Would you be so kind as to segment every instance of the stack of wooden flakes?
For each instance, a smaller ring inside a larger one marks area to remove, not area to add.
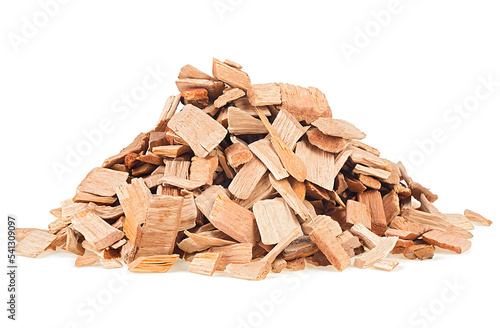
[[[58,218],[47,229],[17,229],[17,254],[34,257],[46,250],[60,248],[78,255],[75,265],[80,267],[99,263],[108,269],[121,267],[123,261],[133,272],[167,272],[180,257],[190,262],[189,271],[207,275],[222,271],[235,277],[254,280],[265,278],[270,271],[280,272],[284,269],[302,270],[307,262],[315,266],[334,266],[339,272],[350,266],[391,270],[399,263],[385,258],[391,253],[411,259],[431,259],[437,246],[460,254],[470,248],[472,222],[490,225],[491,221],[467,209],[464,214],[443,214],[433,205],[438,196],[410,178],[402,165],[381,158],[378,150],[361,142],[366,135],[349,122],[334,118],[325,96],[320,90],[281,83],[253,84],[240,65],[228,60],[222,62],[214,58],[212,77],[189,65],[181,69],[176,85],[181,93],[168,99],[158,122],[151,131],[139,134],[128,146],[89,173],[77,188],[76,195],[50,212]],[[184,106],[178,110],[180,101]]]

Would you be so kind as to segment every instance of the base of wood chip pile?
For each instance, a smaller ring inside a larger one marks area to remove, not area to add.
[[[181,69],[176,85],[181,93],[168,99],[156,125],[151,131],[139,134],[129,145],[89,173],[78,186],[74,198],[61,202],[61,207],[50,211],[57,218],[45,229],[17,229],[17,254],[34,258],[44,251],[60,249],[77,255],[75,266],[82,267],[100,263],[106,268],[119,268],[125,263],[132,272],[167,272],[180,258],[190,262],[189,272],[212,276],[217,270],[241,279],[263,280],[270,271],[278,273],[285,269],[303,270],[306,262],[316,266],[332,266],[340,272],[350,266],[390,271],[400,263],[385,258],[392,253],[411,260],[433,259],[436,246],[459,254],[471,248],[473,222],[489,226],[492,222],[469,210],[461,214],[442,214],[433,204],[439,197],[409,177],[403,165],[381,158],[378,150],[361,142],[366,135],[352,124],[333,117],[325,95],[319,90],[282,83],[252,84],[248,75],[235,62],[213,59],[213,77],[189,65]]]

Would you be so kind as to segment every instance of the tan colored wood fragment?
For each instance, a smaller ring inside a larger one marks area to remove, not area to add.
[[[456,235],[437,230],[432,230],[427,232],[422,235],[422,239],[426,242],[432,245],[445,249],[452,251],[459,254],[463,253],[471,247],[471,242],[466,239]]]
[[[117,219],[123,215],[124,213],[122,206],[120,205],[112,207],[113,206],[100,206],[93,203],[89,203],[87,209],[88,212],[91,212],[95,214],[101,218],[105,220],[110,220]]]
[[[269,83],[267,84],[255,84],[250,86],[247,91],[248,99],[250,103],[254,106],[281,105],[281,93],[279,85],[276,83]]]
[[[325,255],[329,261],[338,271],[343,271],[352,264],[349,256],[337,239],[335,234],[331,230],[328,226],[321,226],[311,232],[310,237],[311,239]]]
[[[254,117],[258,117],[258,115],[256,111],[255,110],[255,106],[251,105],[249,102],[247,97],[244,97],[237,99],[234,101],[235,107]],[[271,116],[271,113],[267,106],[262,106],[258,108],[260,108],[266,116]]]
[[[368,268],[372,266],[377,262],[381,260],[385,259],[395,246],[398,239],[397,237],[382,237],[381,240],[374,248],[358,257],[354,259],[354,266],[363,269]]]
[[[273,273],[279,273],[284,269],[285,269],[287,265],[287,261],[282,258],[281,255],[274,260],[272,264],[271,269]]]
[[[412,260],[417,259],[423,260],[427,259],[431,259],[434,257],[434,253],[435,249],[433,245],[425,244],[415,244],[405,248],[403,251],[403,255],[407,258]]]
[[[108,205],[113,204],[117,200],[116,196],[111,196],[105,197],[92,194],[84,192],[77,192],[77,194],[72,198],[73,202],[78,203],[88,203],[90,202],[102,205]]]
[[[227,133],[226,129],[218,123],[210,116],[194,106],[190,105],[186,105],[180,112],[176,113],[168,123],[168,127],[172,129],[179,136],[186,141],[194,152],[196,156],[203,158],[205,157],[223,140]]]
[[[282,102],[277,108],[282,110],[284,109],[291,113],[299,122],[304,121],[308,124],[322,117],[329,118],[332,116],[332,112],[328,104],[328,102],[324,94],[316,88],[311,87],[307,88],[283,83],[279,83]]]
[[[214,103],[215,107],[220,108],[235,100],[244,96],[245,96],[245,92],[242,90],[238,88],[234,88],[225,92],[220,96],[216,99]]]
[[[309,235],[314,230],[322,226],[328,226],[334,235],[337,236],[341,234],[342,230],[338,222],[334,220],[330,216],[326,215],[318,215],[313,218],[315,219],[308,220],[301,225],[304,234]]]
[[[296,258],[296,259],[288,261],[287,262],[286,269],[294,271],[300,271],[305,269],[305,262],[304,258]]]
[[[213,177],[216,170],[219,164],[217,156],[209,156],[202,158],[195,156],[191,159],[192,162],[190,168],[190,180],[199,182],[203,182],[205,184],[211,185],[213,182]]]
[[[214,247],[232,245],[236,243],[236,242],[223,232],[219,230],[205,231],[207,232],[191,233],[187,230],[183,232],[190,238],[198,245],[204,249],[209,249],[207,248]]]
[[[350,232],[354,235],[360,237],[363,242],[363,243],[368,249],[372,249],[376,247],[380,242],[382,237],[378,236],[369,230],[363,225],[359,223],[356,223],[351,227]]]
[[[228,110],[228,131],[233,134],[237,135],[258,134],[263,134],[268,132],[262,121],[258,119],[253,117],[245,112],[235,107],[230,107]]]
[[[271,175],[269,175],[269,179],[273,187],[283,198],[286,202],[304,222],[308,220],[313,219],[312,215],[302,201],[296,194],[292,188],[288,180],[286,179],[281,180],[277,180]]]
[[[181,92],[186,89],[191,89],[202,88],[207,90],[210,101],[213,101],[218,98],[222,94],[225,87],[224,83],[217,81],[205,79],[182,78],[175,82],[178,89]]]
[[[56,238],[56,236],[52,234],[45,231],[36,229],[29,232],[15,247],[15,251],[18,255],[28,257],[34,258],[46,250]]]
[[[225,194],[218,194],[214,203],[213,208],[208,219],[217,228],[236,240],[242,243],[247,243],[256,244],[259,239],[259,233],[255,219],[254,214],[231,200]]]
[[[346,223],[350,225],[354,225],[357,223],[361,224],[367,228],[371,230],[371,214],[367,206],[363,203],[352,200],[348,200],[346,210]]]
[[[191,151],[191,147],[184,145],[166,145],[168,146],[163,146],[153,147],[152,152],[156,155],[162,157],[175,158],[181,156],[181,155]]]
[[[475,223],[484,224],[482,225],[490,226],[492,223],[492,221],[485,218],[479,214],[470,210],[465,210],[464,215],[471,221]]]
[[[240,199],[248,199],[254,190],[261,179],[267,171],[267,167],[256,157],[254,155],[250,161],[243,165],[243,166],[239,171],[231,182],[228,188],[231,193],[236,197]]]
[[[98,262],[99,257],[95,254],[88,254],[90,255],[86,255],[78,256],[76,260],[75,261],[75,266],[78,267],[90,266]]]
[[[365,186],[372,189],[379,190],[381,187],[381,182],[369,176],[368,176],[361,174],[358,177],[359,181]]]
[[[423,225],[417,223],[407,218],[402,217],[398,216],[391,222],[390,227],[394,229],[406,231],[410,233],[414,233],[414,234],[419,236],[426,232],[430,230],[431,229]]]
[[[372,221],[371,225],[371,229],[376,235],[383,236],[387,227],[386,219],[386,215],[384,211],[384,207],[382,198],[380,192],[376,190],[368,190],[358,195],[358,201],[366,205],[366,206],[371,213],[371,217]]]
[[[66,250],[73,253],[77,255],[84,255],[86,250],[82,247],[81,242],[83,241],[83,237],[80,233],[76,232],[71,226],[67,228],[66,239]]]
[[[359,194],[364,192],[364,191],[368,189],[358,180],[347,176],[344,177],[346,178],[344,178],[346,182],[348,190]]]
[[[352,124],[343,120],[324,117],[321,117],[311,123],[316,127],[323,133],[330,136],[343,138],[346,139],[363,139],[367,136]]]
[[[297,258],[302,258],[310,256],[319,251],[318,247],[316,245],[309,236],[299,236],[293,241],[283,250],[282,257],[284,260],[289,261],[293,260]]]
[[[192,195],[183,196],[184,200],[182,204],[182,208],[180,213],[179,224],[179,231],[190,229],[196,226],[196,220],[198,216],[198,211],[195,202],[195,197]]]
[[[206,89],[200,88],[187,88],[189,89],[184,89],[181,93],[183,105],[191,104],[201,109],[205,108],[209,103],[208,91]]]
[[[379,150],[364,143],[358,140],[351,140],[350,144],[354,147],[355,147],[370,153],[378,157],[381,154]]]
[[[295,149],[295,145],[308,129],[308,127],[303,127],[297,120],[294,116],[284,109],[279,111],[275,119],[272,124],[272,127],[275,129],[276,133],[286,146],[291,150]]]
[[[240,143],[235,143],[225,149],[225,154],[228,164],[235,168],[236,168],[243,164],[248,163],[252,159],[253,155],[247,146],[245,146]]]
[[[350,140],[338,137],[329,136],[321,132],[318,128],[315,127],[308,130],[306,134],[308,139],[310,143],[319,148],[325,151],[332,153],[338,153],[346,149],[350,143]]]
[[[300,228],[300,225],[295,215],[287,204],[283,198],[276,198],[269,200],[262,200],[253,205],[253,210],[260,234],[262,242],[266,245],[276,244],[292,231]]]
[[[241,206],[247,209],[251,209],[254,204],[259,201],[264,199],[268,199],[273,197],[277,195],[276,191],[273,188],[269,179],[269,174],[266,173],[257,184],[250,195],[247,199],[239,199],[238,202]]]
[[[85,192],[93,194],[100,196],[114,196],[115,194],[114,186],[120,184],[126,181],[128,177],[128,173],[117,171],[112,170],[104,168],[99,167],[93,169],[85,178],[80,184],[77,188],[77,192]]]
[[[213,61],[212,73],[215,78],[226,83],[231,86],[235,88],[239,88],[245,91],[251,86],[251,82],[249,76],[244,72],[239,69],[224,63],[219,60],[214,58]]]
[[[164,273],[170,270],[180,256],[177,254],[173,254],[171,255],[159,255],[143,257],[139,257],[129,264],[128,265],[129,271],[139,273]]]
[[[216,269],[222,271],[226,269],[227,265],[231,263],[238,264],[242,264],[249,263],[252,259],[252,243],[237,243],[239,244],[227,245],[228,246],[211,247],[209,250],[210,253],[220,253],[221,257]]]
[[[449,222],[453,225],[460,228],[467,230],[473,230],[474,226],[470,220],[465,216],[461,214],[444,214],[444,215]]]
[[[386,218],[386,223],[389,224],[391,223],[393,219],[397,217],[400,213],[400,209],[399,196],[394,190],[389,193],[383,197],[383,203],[384,211]]]
[[[212,210],[215,200],[219,194],[223,194],[229,196],[228,192],[220,185],[213,185],[204,190],[200,195],[195,198],[195,203],[198,209],[202,212],[204,216],[208,218]]]
[[[100,263],[107,269],[115,269],[123,267],[123,264],[119,261],[116,259],[106,259],[100,258]]]
[[[148,146],[149,134],[141,133],[134,139],[132,143],[120,151],[119,154],[113,156],[105,160],[102,167],[109,168],[116,164],[123,163],[125,156],[129,154],[134,152],[139,153],[146,150]]]
[[[327,189],[325,190],[333,191],[336,175],[337,173],[335,163],[335,156],[332,154],[324,151],[312,145],[308,141],[304,140],[297,144],[296,151],[297,156],[305,163],[307,163],[307,174],[306,179],[311,182],[316,184],[321,187]]]
[[[391,271],[400,264],[396,261],[380,260],[373,264],[373,268],[381,270],[390,272]]]
[[[351,144],[347,149],[351,150],[350,159],[353,163],[373,168],[387,171],[391,171],[392,169],[391,163],[387,160],[381,158],[365,150],[352,146],[352,141]]]
[[[393,236],[401,238],[399,239],[410,240],[414,240],[418,238],[421,234],[410,231],[395,229],[390,228],[386,230],[385,235],[386,236]]]
[[[310,197],[311,198],[319,200],[330,200],[331,198],[329,192],[323,188],[316,185],[308,181],[304,183],[306,191],[306,195]]]
[[[205,185],[205,183],[201,181],[195,181],[182,178],[175,176],[164,176],[159,180],[161,184],[162,183],[181,188],[189,190],[193,190]]]
[[[71,221],[73,229],[74,229],[83,235],[87,241],[93,245],[98,250],[100,250],[110,246],[124,237],[124,233],[110,225],[93,213],[89,213],[84,217],[73,218]]]
[[[208,253],[199,253],[194,256],[189,267],[189,272],[201,274],[211,276],[213,275],[221,259],[221,253],[212,253],[206,252]]]
[[[261,161],[269,170],[277,180],[280,180],[288,177],[289,175],[283,166],[278,155],[275,150],[271,142],[267,139],[261,139],[252,143],[248,147],[254,155],[258,157]]]
[[[360,174],[365,175],[372,176],[376,178],[383,179],[388,179],[391,174],[391,172],[380,169],[377,169],[369,167],[364,166],[360,164],[357,164],[353,170],[352,172],[356,174]]]
[[[160,166],[163,165],[163,158],[153,153],[148,151],[145,155],[141,155],[137,157],[137,161],[138,160],[142,162],[151,164],[156,166]]]
[[[427,188],[423,187],[420,183],[412,182],[409,186],[412,191],[412,196],[419,201],[421,194],[424,194],[428,200],[432,203],[436,201],[439,197],[433,193]]]
[[[434,204],[429,201],[425,195],[425,194],[422,193],[419,200],[421,205],[420,208],[422,211],[433,214],[440,214],[439,210],[434,206]]]
[[[33,231],[37,230],[38,231],[49,233],[48,231],[43,229],[29,228],[16,228],[15,231],[15,238],[17,242],[21,242],[27,235]]]
[[[148,163],[144,163],[134,167],[131,171],[131,175],[135,177],[139,177],[147,175],[153,172],[157,167],[158,166]]]
[[[242,69],[242,65],[239,64],[231,60],[227,59],[223,61],[223,63],[240,70]]]
[[[186,65],[181,68],[181,69],[178,76],[179,79],[200,79],[211,80],[215,80],[213,77],[203,72],[191,65]]]

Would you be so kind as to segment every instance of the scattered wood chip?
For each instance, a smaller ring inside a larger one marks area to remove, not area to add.
[[[492,223],[493,222],[485,218],[479,214],[470,210],[465,210],[464,214],[470,221],[488,226],[490,226]]]
[[[206,253],[199,253],[194,256],[189,267],[189,272],[201,274],[209,276],[213,275],[221,259],[222,253],[212,253],[208,252]]]
[[[22,256],[34,258],[46,250],[56,238],[56,236],[45,231],[36,229],[31,231],[15,246],[15,250],[17,254]]]

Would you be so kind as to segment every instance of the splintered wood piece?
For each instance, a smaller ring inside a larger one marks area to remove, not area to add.
[[[307,163],[307,173],[306,180],[316,184],[321,187],[325,188],[326,190],[333,191],[336,175],[337,173],[335,165],[335,156],[332,154],[324,151],[312,145],[308,141],[304,140],[297,144],[296,151],[297,156],[305,163]]]
[[[291,150],[295,149],[295,145],[308,129],[308,127],[304,127],[299,123],[295,117],[285,110],[284,109],[279,111],[275,119],[272,124],[272,127],[275,129],[276,133],[286,146]]]
[[[221,255],[220,261],[217,265],[216,270],[224,271],[228,264],[232,263],[237,264],[242,264],[249,263],[252,259],[252,243],[238,243],[240,244],[226,245],[228,246],[211,247],[208,252],[213,253],[220,253]]]
[[[163,157],[175,158],[180,156],[181,155],[191,151],[191,147],[184,145],[168,145],[166,146],[162,146],[154,147],[152,150],[153,153],[158,156]]]
[[[189,174],[189,170],[191,163],[190,161],[178,160],[179,159],[173,160],[164,159],[165,168],[164,171],[164,176],[176,176],[180,178],[187,179]]]
[[[354,259],[354,266],[358,268],[364,269],[368,268],[372,266],[377,262],[381,260],[385,259],[395,246],[398,239],[397,237],[382,237],[380,242],[374,248],[358,257]]]
[[[231,60],[227,59],[223,61],[223,63],[235,68],[242,70],[240,69],[242,69],[242,65],[239,64]]]
[[[352,172],[356,174],[361,174],[375,177],[381,179],[388,179],[391,174],[392,173],[381,169],[377,169],[369,167],[364,166],[360,164],[357,164],[354,168]]]
[[[449,233],[438,230],[432,230],[427,232],[422,235],[422,239],[426,242],[432,245],[445,249],[452,251],[459,254],[463,253],[471,247],[471,242],[468,240],[459,236]]]
[[[244,97],[237,99],[234,101],[235,107],[254,117],[258,117],[258,115],[256,111],[255,110],[255,106],[251,105],[249,102],[247,97]],[[267,106],[262,106],[258,108],[260,108],[266,116],[271,116],[271,113]]]
[[[316,245],[309,236],[300,236],[290,243],[283,251],[282,255],[284,260],[289,261],[293,260],[297,258],[302,258],[310,256],[319,251],[318,247]]]
[[[151,133],[150,131],[149,145],[149,149],[151,149],[158,146],[163,146],[168,145],[168,140],[167,142],[165,131],[157,131],[159,132],[152,131]]]
[[[286,179],[281,180],[277,180],[271,175],[269,175],[269,179],[273,187],[283,198],[286,202],[295,212],[303,221],[312,220],[313,218],[310,212],[299,197],[297,195],[292,188],[289,181]]]
[[[230,146],[226,148],[224,152],[227,160],[227,163],[234,168],[238,168],[237,167],[248,162],[252,159],[253,155],[251,151],[250,151],[248,147],[240,143],[235,143]]]
[[[86,255],[78,256],[76,260],[75,261],[75,266],[78,267],[90,266],[96,263],[98,263],[97,262],[99,258],[96,254],[88,254],[90,255]]]
[[[183,102],[185,105],[190,104],[195,106],[201,109],[205,108],[209,103],[208,92],[206,89],[200,88],[194,88],[190,89],[184,89],[181,93],[182,98]]]
[[[255,107],[258,114],[261,120],[264,124],[269,133],[273,147],[280,158],[282,163],[289,174],[299,181],[304,181],[307,175],[307,169],[304,163],[299,157],[290,150],[279,136],[272,125],[270,124],[268,119],[258,107]]]
[[[225,92],[220,96],[216,99],[214,103],[215,107],[220,108],[233,101],[244,96],[245,96],[245,92],[242,90],[238,88],[234,88]]]
[[[490,226],[492,223],[493,222],[489,220],[477,213],[467,209],[467,210],[464,211],[464,215],[471,221],[475,223],[478,223],[483,225]]]
[[[307,180],[304,184],[306,191],[307,196],[317,200],[329,200],[331,199],[330,195],[327,190],[316,185],[308,181]]]
[[[93,213],[89,213],[84,217],[72,218],[72,227],[84,236],[86,240],[98,250],[101,250],[110,246],[124,237],[124,233],[110,225]]]
[[[115,186],[127,181],[129,174],[125,172],[116,171],[106,168],[99,167],[92,169],[89,173],[77,188],[77,192],[84,192],[106,197],[107,196],[115,196]]]
[[[289,175],[283,166],[278,155],[274,149],[271,142],[267,139],[261,139],[252,143],[248,147],[254,155],[258,157],[262,162],[270,171],[277,180],[280,180],[288,177]]]
[[[236,197],[240,199],[248,199],[254,190],[261,179],[267,171],[267,167],[256,157],[254,155],[250,161],[243,165],[243,166],[239,171],[231,182],[228,188],[231,193]]]
[[[204,249],[209,249],[207,248],[214,247],[232,245],[237,243],[227,235],[221,231],[217,230],[196,233],[191,233],[187,230],[183,232],[191,239],[200,247]]]
[[[109,168],[116,164],[123,163],[125,156],[131,153],[139,153],[146,150],[148,146],[149,134],[141,133],[134,139],[132,143],[125,148],[120,151],[119,154],[113,156],[105,160],[102,166],[104,168]]]
[[[344,178],[346,182],[348,190],[359,194],[364,192],[364,191],[368,189],[358,180],[357,179],[346,176]]]
[[[386,217],[384,210],[383,200],[379,191],[375,190],[368,190],[358,195],[358,201],[366,205],[371,213],[371,218],[372,222],[371,225],[371,229],[376,235],[383,236],[387,228]]]
[[[314,219],[310,220],[308,220],[301,225],[302,229],[304,233],[304,234],[309,235],[313,230],[322,226],[328,226],[335,236],[341,235],[342,231],[342,230],[338,222],[332,219],[332,217],[325,215],[319,215],[314,217]]]
[[[338,137],[346,139],[364,139],[366,136],[366,134],[362,132],[352,124],[343,120],[339,119],[335,119],[328,117],[320,117],[311,124],[316,127],[323,133],[330,136],[334,137]]]
[[[81,243],[83,240],[83,236],[75,231],[71,226],[67,228],[66,235],[66,250],[73,253],[77,255],[84,255],[86,250],[82,247]]]
[[[247,199],[239,199],[238,202],[241,206],[247,209],[251,209],[253,205],[257,202],[261,200],[270,198],[276,194],[276,192],[271,184],[268,175],[270,174],[265,174],[257,184],[254,189],[250,195]]]
[[[352,233],[346,230],[341,234],[337,237],[337,238],[339,242],[346,251],[351,258],[355,256],[356,254],[356,249],[363,248],[359,238],[352,235]]]
[[[281,93],[279,85],[276,83],[269,83],[267,84],[255,84],[250,86],[247,91],[248,101],[254,106],[281,105]]]
[[[163,158],[153,153],[148,151],[145,155],[141,155],[137,157],[137,161],[138,160],[142,162],[152,164],[156,166],[162,166],[163,164]]]
[[[236,240],[242,243],[247,243],[256,244],[259,239],[259,233],[255,219],[254,214],[250,211],[242,207],[223,194],[218,194],[216,198],[211,212],[208,218],[211,223],[217,228]]]
[[[202,88],[207,90],[210,101],[213,101],[218,98],[222,94],[225,87],[224,83],[217,81],[205,79],[182,78],[175,82],[178,89],[181,92],[186,89],[193,89]]]
[[[49,233],[48,232],[47,230],[32,228],[16,228],[15,231],[15,238],[17,242],[19,242],[23,240],[27,235],[33,231],[37,230],[40,231]]]
[[[251,86],[251,82],[248,74],[244,72],[237,68],[231,66],[213,57],[212,75],[218,80],[222,81],[235,88],[239,88],[245,91]]]
[[[417,259],[423,260],[428,259],[432,259],[434,256],[435,247],[433,245],[425,244],[415,244],[408,247],[404,248],[403,253],[403,255],[407,258],[412,260]]]
[[[338,137],[333,137],[325,134],[321,132],[318,128],[315,127],[308,130],[306,134],[308,139],[310,143],[319,148],[325,151],[332,153],[338,153],[346,149],[350,143],[350,140]]]
[[[93,203],[89,203],[88,206],[87,210],[95,214],[101,218],[105,220],[110,220],[117,219],[123,215],[124,211],[121,205],[115,206],[116,207],[102,205],[104,206],[99,206]]]
[[[440,214],[440,212],[434,205],[434,204],[429,201],[425,195],[425,194],[422,193],[419,200],[421,205],[420,208],[420,210],[428,213],[435,214]]]
[[[381,183],[380,181],[368,176],[360,174],[358,177],[359,181],[365,186],[369,188],[379,190],[381,187]]]
[[[351,146],[352,146],[370,153],[378,157],[381,154],[380,151],[375,148],[368,145],[358,140],[351,140]]]
[[[280,254],[273,262],[272,265],[272,272],[275,273],[279,273],[284,269],[287,267],[287,261],[282,258]]]
[[[196,156],[203,158],[207,156],[225,137],[227,133],[226,129],[218,123],[210,116],[195,106],[190,105],[186,105],[180,112],[176,113],[168,123],[168,127],[174,131],[178,135],[189,144]]]
[[[118,199],[114,196],[110,196],[106,197],[100,196],[85,192],[77,192],[77,194],[72,198],[73,202],[78,203],[90,203],[90,202],[102,205],[109,205],[114,203]]]
[[[465,216],[461,214],[444,214],[444,215],[451,224],[460,228],[467,230],[473,230],[474,226],[470,220]]]
[[[179,220],[179,231],[190,229],[196,227],[196,220],[198,216],[198,211],[195,202],[195,197],[192,195],[186,195],[182,204],[182,207]]]
[[[220,253],[212,253],[209,252],[205,253],[199,253],[194,256],[189,267],[189,272],[196,273],[209,276],[213,275],[220,262],[222,254]]]
[[[414,209],[406,209],[402,211],[401,216],[421,225],[436,229],[446,230],[451,224],[449,220],[447,219],[445,215],[441,214],[432,214],[424,212]]]
[[[342,271],[351,265],[351,261],[349,256],[337,239],[335,234],[331,230],[328,226],[321,226],[311,232],[310,237],[311,239],[325,255],[329,261],[338,271]]]
[[[321,117],[329,118],[333,115],[325,95],[321,91],[316,88],[311,87],[307,88],[283,83],[279,83],[282,102],[277,108],[282,110],[284,109],[291,113],[299,122],[304,121],[309,124]]]
[[[346,223],[351,225],[355,225],[357,223],[361,224],[367,228],[371,230],[371,214],[367,206],[363,203],[352,200],[348,200],[346,210]]]
[[[144,163],[142,164],[137,166],[132,169],[131,174],[132,176],[137,177],[138,177],[150,174],[151,173],[157,168],[157,166],[149,163]]]
[[[195,155],[191,160],[192,162],[190,168],[190,180],[202,182],[205,184],[211,185],[213,182],[213,177],[216,170],[219,164],[217,156],[208,156],[204,158],[200,158]]]
[[[420,235],[420,234],[410,231],[395,229],[390,228],[386,230],[385,235],[386,236],[393,236],[401,238],[399,239],[409,240],[413,240],[417,239]]]
[[[352,146],[352,141],[351,144],[347,149],[351,150],[352,152],[350,156],[350,160],[354,163],[373,168],[387,171],[391,171],[392,167],[390,162],[362,149]]]
[[[262,242],[266,245],[271,245],[276,244],[292,231],[296,229],[300,229],[300,225],[295,215],[287,204],[283,198],[276,198],[269,200],[262,200],[253,205],[253,211],[259,229]]]
[[[191,65],[186,65],[181,68],[181,69],[178,76],[179,79],[200,79],[211,80],[215,80],[213,77],[203,72]]]
[[[291,178],[290,177],[289,182],[293,190],[297,196],[302,202],[303,200],[304,202],[307,191],[306,183],[297,181],[293,178]]]
[[[195,181],[182,178],[175,176],[165,176],[160,179],[160,183],[164,183],[173,186],[189,190],[194,190],[206,184],[202,181]]]
[[[259,134],[263,134],[268,132],[262,121],[239,109],[235,107],[230,107],[228,110],[228,115],[227,119],[228,123],[228,131],[233,134],[238,135]]]
[[[100,263],[107,269],[115,269],[123,267],[122,263],[116,259],[110,258],[112,259],[108,259],[100,258]]]
[[[46,250],[52,243],[56,238],[57,236],[42,230],[35,229],[31,231],[15,246],[15,250],[18,255],[28,257],[34,258]]]
[[[393,190],[392,191],[383,197],[383,202],[384,212],[386,216],[386,223],[389,224],[391,223],[393,219],[397,217],[400,213],[400,208],[399,197],[397,193]]]
[[[430,230],[431,229],[425,226],[417,223],[407,218],[401,217],[397,217],[391,222],[390,227],[394,229],[395,229],[409,232],[419,236],[426,232]]]
[[[428,200],[432,203],[434,203],[438,198],[438,196],[433,193],[427,188],[423,187],[420,183],[412,182],[409,186],[412,192],[412,196],[419,201],[421,194],[424,194]]]
[[[61,202],[61,219],[64,219],[75,216],[84,215],[87,211],[88,204],[84,203],[75,203],[72,199],[68,199]],[[49,228],[49,232],[54,233],[56,233],[50,230]],[[49,223],[49,227],[50,229],[50,225]]]
[[[296,258],[296,259],[288,261],[287,260],[286,269],[294,271],[298,271],[306,269],[305,268],[305,262],[304,258]]]
[[[180,256],[177,254],[170,255],[159,255],[143,257],[139,257],[129,264],[128,266],[129,271],[139,273],[164,273],[170,270],[170,269],[175,263]]]
[[[400,264],[396,261],[380,260],[373,264],[373,268],[381,270],[390,272],[391,271]]]
[[[202,212],[205,217],[209,217],[213,207],[215,201],[218,195],[222,194],[228,196],[229,198],[229,194],[226,189],[219,185],[213,185],[204,190],[202,193],[195,198],[195,203],[198,209]]]
[[[351,227],[350,232],[355,235],[359,237],[360,237],[363,242],[363,243],[368,249],[372,249],[376,247],[380,242],[382,238],[382,237],[378,236],[369,230],[363,225],[359,223],[356,223]]]
[[[343,168],[348,159],[352,152],[352,151],[347,149],[339,153],[335,158],[335,163],[334,165],[335,167],[334,172],[333,170],[335,176],[337,176],[342,168]]]

